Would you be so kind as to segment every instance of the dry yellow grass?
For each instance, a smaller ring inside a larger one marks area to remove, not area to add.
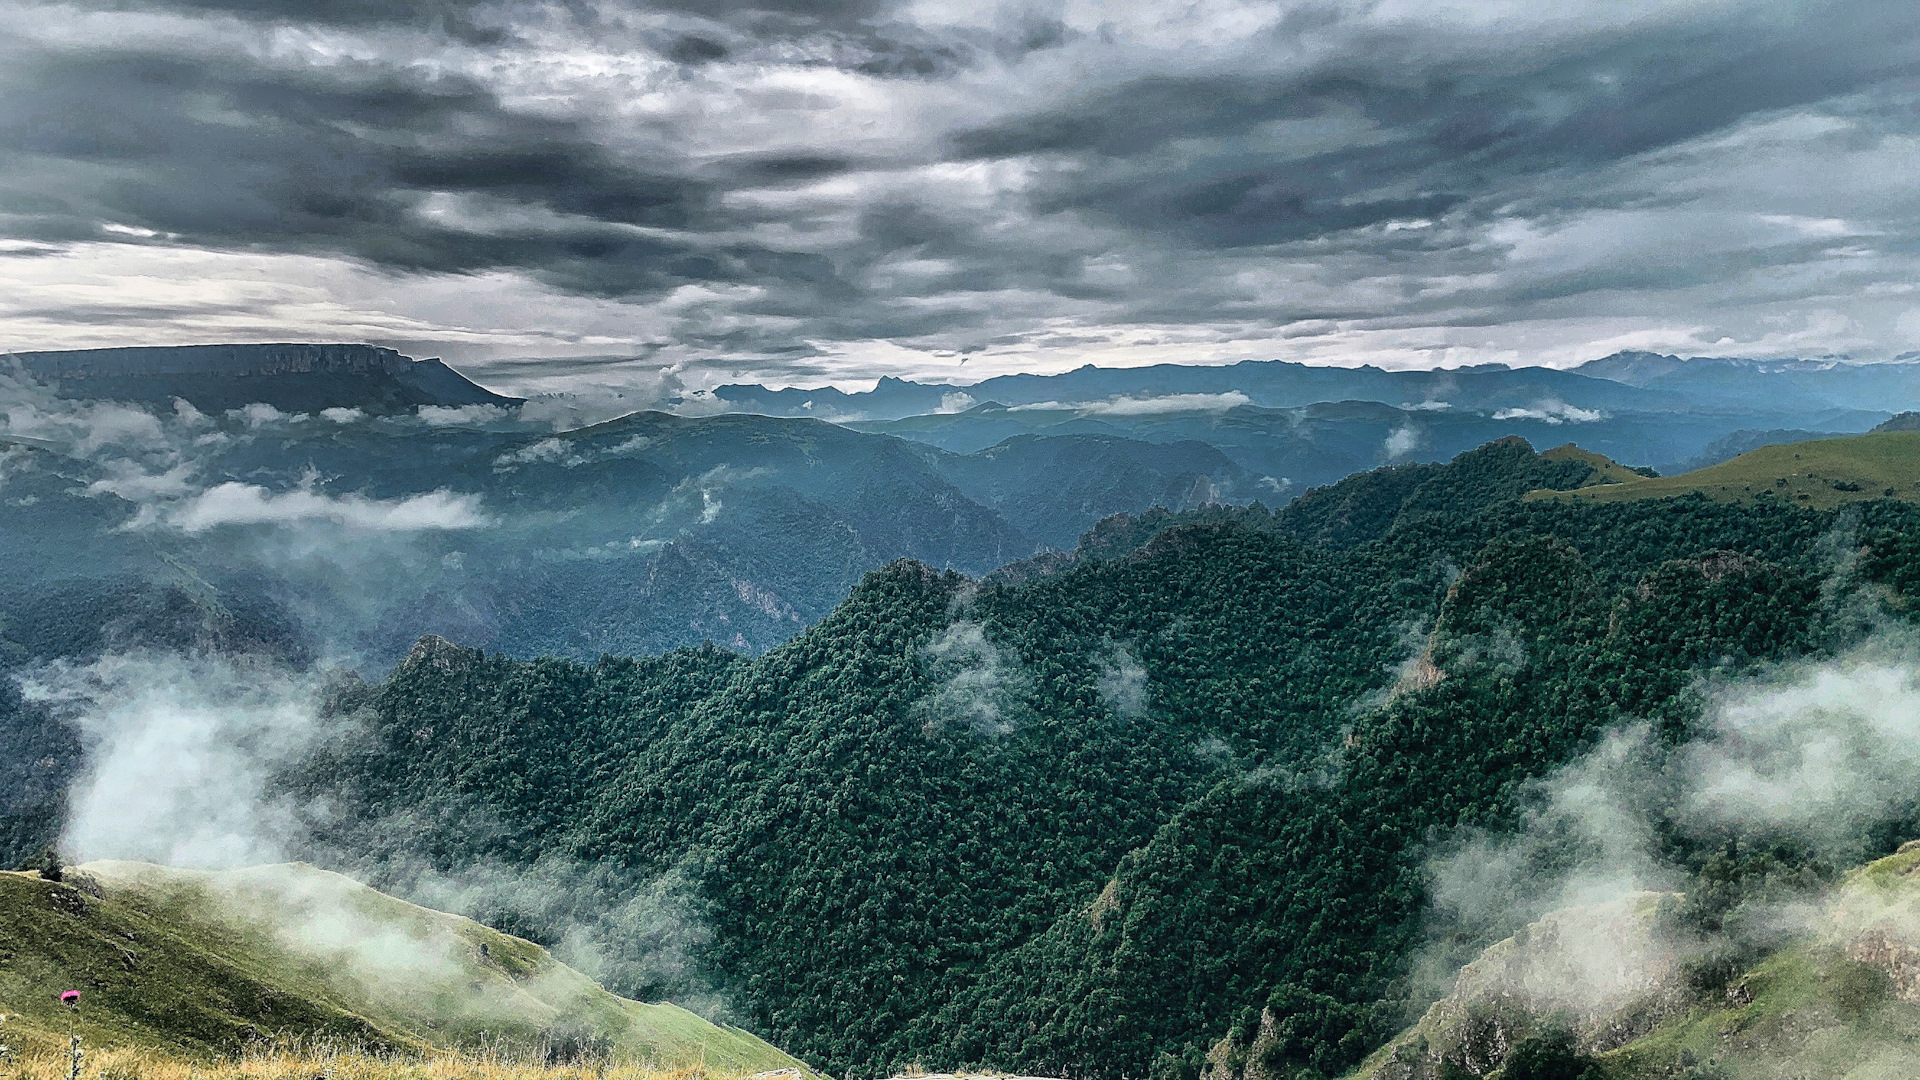
[[[522,1051],[397,1053],[348,1043],[265,1040],[238,1054],[203,1058],[124,1046],[96,1050],[83,1045],[79,1080],[744,1080],[749,1075],[768,1080],[801,1080],[798,1070],[753,1074],[710,1070],[697,1061],[673,1068],[597,1057],[548,1064]],[[0,1065],[0,1070],[19,1080],[70,1080],[71,1057],[64,1048],[57,1051],[29,1050]]]
[[[1763,447],[1710,467],[1670,477],[1648,478],[1633,476],[1568,491],[1533,491],[1525,498],[1610,502],[1663,498],[1698,494],[1722,503],[1772,499],[1806,508],[1828,510],[1847,503],[1883,498],[1920,502],[1920,431],[1894,431]]]

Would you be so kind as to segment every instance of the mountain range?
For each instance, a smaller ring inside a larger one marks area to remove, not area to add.
[[[1,439],[0,840],[17,861],[51,843],[123,845],[125,857],[299,860],[527,939],[629,999],[688,1002],[835,1076],[968,1067],[1088,1080],[1304,1080],[1362,1070],[1378,1077],[1688,1075],[1765,1059],[1765,1038],[1702,1057],[1710,1037],[1681,1017],[1776,1023],[1902,1048],[1904,953],[1856,933],[1834,945],[1805,913],[1849,895],[1847,871],[1916,837],[1913,627],[1920,585],[1920,444],[1899,418],[1906,365],[1704,362],[1637,356],[1588,372],[1449,372],[1489,397],[1291,402],[1222,383],[1235,369],[1061,375],[1033,405],[941,399],[932,412],[864,420],[651,410],[565,431],[497,402],[329,405],[319,411],[90,397],[84,379],[11,378]],[[1651,1011],[1535,1009],[1518,991],[1543,979],[1583,987],[1651,927],[1678,944],[1643,966]],[[1654,478],[1648,457],[1596,453],[1588,435],[1695,453],[1742,430],[1795,434],[1690,474]],[[1610,913],[1583,969],[1553,951],[1590,909]],[[1710,409],[1677,385],[1772,387]],[[1444,375],[1354,374],[1413,391]]]
[[[1104,526],[1076,556],[985,583],[907,561],[869,575],[831,616],[760,658],[697,651],[597,664],[507,661],[431,638],[383,683],[343,688],[333,715],[355,718],[331,751],[291,763],[281,783],[296,805],[320,806],[303,857],[380,872],[368,856],[538,869],[562,857],[662,881],[702,929],[696,964],[616,990],[671,996],[725,987],[744,1026],[833,1073],[987,1066],[1049,1076],[1213,1076],[1221,1040],[1255,1039],[1265,1013],[1286,1037],[1265,1051],[1270,1076],[1334,1075],[1355,1067],[1434,1000],[1422,971],[1455,967],[1548,908],[1584,870],[1674,881],[1717,927],[1743,904],[1825,887],[1853,853],[1870,857],[1920,828],[1904,786],[1903,725],[1855,731],[1861,757],[1835,782],[1850,829],[1827,841],[1834,803],[1705,814],[1692,781],[1749,760],[1776,784],[1801,784],[1796,747],[1857,707],[1844,698],[1802,707],[1805,696],[1876,675],[1843,658],[1912,608],[1917,505],[1880,499],[1828,511],[1777,498],[1522,499],[1614,477],[1611,464],[1503,440],[1444,464],[1383,468],[1302,498],[1284,509],[1167,514]],[[1590,824],[1551,794],[1565,786],[1622,801]],[[1854,553],[1843,569],[1824,561],[1822,538],[1842,528]],[[1740,712],[1720,713],[1712,686],[1750,685]],[[422,820],[491,822],[485,833],[417,829]],[[1758,714],[1781,726],[1730,733],[1721,725]]]

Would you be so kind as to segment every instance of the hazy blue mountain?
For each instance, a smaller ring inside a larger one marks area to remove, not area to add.
[[[1696,456],[1662,472],[1671,473],[1689,472],[1721,463],[1763,446],[1784,444],[1831,437],[1849,432],[1813,431],[1802,429],[1751,430],[1743,429],[1725,435],[1709,444]],[[1877,426],[1874,430],[1883,430],[1898,417]]]
[[[1835,360],[1708,358],[1687,358],[1640,352],[1617,353],[1579,366],[1575,372],[1667,394],[1693,408],[1743,408],[1763,411],[1795,407],[1899,411],[1913,408],[1920,399],[1920,364],[1910,359],[1884,363],[1853,363]]]
[[[1048,437],[1022,433],[967,455],[953,454],[926,447],[920,451],[935,470],[976,501],[991,508],[1027,536],[1052,549],[1070,550],[1090,524],[1113,514],[1135,512],[1144,504],[1179,511],[1213,504],[1242,503],[1263,496],[1272,502],[1277,492],[1261,484],[1217,448],[1202,441],[1148,442],[1102,434],[1072,434]]]
[[[17,354],[14,369],[42,378],[8,390],[22,402],[0,434],[0,501],[18,524],[0,534],[0,603],[26,603],[49,588],[129,581],[195,590],[216,622],[228,596],[269,601],[312,640],[351,656],[392,657],[426,631],[516,655],[651,651],[710,640],[752,652],[772,647],[823,616],[866,572],[897,557],[976,575],[1074,539],[1109,514],[1260,501],[1273,505],[1375,466],[1438,461],[1509,435],[1543,446],[1574,442],[1628,464],[1672,470],[1740,431],[1861,431],[1888,417],[1905,364],[1865,374],[1827,363],[1699,361],[1626,353],[1588,367],[1619,376],[1494,366],[1444,372],[1392,372],[1257,361],[1221,367],[1084,368],[1058,376],[1011,376],[964,388],[884,380],[869,394],[729,387],[712,396],[731,405],[799,415],[641,413],[566,433],[521,419],[513,405],[440,364],[366,346],[260,345]],[[1749,386],[1704,406],[1692,386]],[[1874,410],[1853,406],[1863,380],[1880,379]],[[912,414],[831,424],[828,416]],[[1824,379],[1851,391],[1816,394]]]
[[[1366,401],[1342,401],[1277,410],[1244,405],[1229,408],[1133,412],[1127,410],[1008,407],[998,403],[980,404],[962,413],[925,415],[890,421],[855,422],[850,426],[922,441],[955,452],[972,453],[1016,435],[1096,434],[1150,442],[1198,441],[1214,447],[1252,475],[1254,496],[1273,502],[1385,463],[1439,461],[1498,438],[1517,434],[1540,446],[1573,441],[1620,461],[1669,471],[1703,453],[1713,441],[1751,427],[1754,415],[1725,413],[1607,412],[1560,404],[1521,409],[1407,409]],[[1885,414],[1824,409],[1806,413],[1828,431],[1859,432],[1869,428]]]
[[[1887,412],[1920,407],[1920,361],[1862,364],[1823,360],[1752,360],[1678,357],[1624,351],[1568,370],[1490,365],[1435,371],[1387,371],[1372,367],[1328,368],[1281,361],[1251,361],[1215,366],[1169,364],[1119,369],[1088,366],[1058,375],[1013,374],[970,384],[924,384],[883,377],[872,391],[849,394],[832,388],[771,390],[755,385],[724,385],[702,396],[707,404],[769,414],[880,421],[936,412],[960,412],[988,401],[1008,405],[1108,406],[1134,410],[1196,408],[1208,404],[1182,395],[1230,395],[1211,404],[1288,408],[1351,399],[1408,408],[1498,411],[1572,406],[1587,411],[1703,414],[1746,413],[1784,418],[1779,424],[1740,423],[1730,427],[1812,426],[1792,418],[1823,409]]]
[[[562,434],[496,410],[458,418],[231,414],[182,416],[175,409],[42,399],[41,435],[9,435],[0,446],[0,496],[11,525],[0,533],[0,613],[32,607],[52,589],[90,596],[90,620],[132,581],[197,590],[211,619],[235,596],[268,601],[319,650],[371,658],[395,658],[421,633],[440,633],[516,655],[654,651],[709,640],[752,652],[780,643],[822,616],[868,571],[902,556],[975,575],[1073,538],[1107,514],[1255,497],[1246,474],[1212,446],[1081,435],[1027,437],[968,456],[814,420],[734,414],[695,418],[650,411]]]
[[[1090,365],[1058,375],[1020,374],[993,378],[971,385],[923,384],[883,377],[872,391],[848,394],[832,389],[807,390],[731,385],[712,390],[711,400],[742,411],[877,420],[941,411],[958,411],[989,400],[1013,407],[1049,403],[1070,406],[1132,398],[1135,408],[1153,408],[1142,403],[1159,400],[1170,408],[1184,403],[1163,401],[1183,395],[1233,395],[1217,404],[1248,404],[1271,408],[1297,407],[1326,401],[1357,400],[1408,406],[1450,404],[1494,409],[1531,407],[1547,400],[1591,408],[1663,408],[1671,398],[1600,378],[1547,368],[1511,369],[1499,364],[1440,371],[1387,371],[1373,367],[1345,368],[1318,367],[1283,361],[1245,361],[1223,366],[1165,364],[1134,368],[1099,368]]]

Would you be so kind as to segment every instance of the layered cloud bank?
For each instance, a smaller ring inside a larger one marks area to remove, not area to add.
[[[1902,353],[1920,336],[1913,281],[1920,192],[1912,179],[1920,11],[1895,1],[1507,5],[1242,2],[1122,6],[1022,0],[989,6],[874,0],[825,3],[257,3],[252,0],[14,1],[0,10],[0,347],[313,337],[372,341],[469,360],[578,354],[591,362],[471,369],[506,390],[642,385],[672,366],[689,382],[857,380],[884,373],[955,377],[1115,363],[1269,357],[1398,365],[1589,358],[1622,346],[1718,354]]]
[[[59,398],[47,387],[0,368],[0,439],[49,449],[97,468],[103,474],[76,490],[95,497],[115,497],[133,505],[134,511],[120,527],[132,531],[161,529],[196,535],[225,526],[335,527],[348,533],[409,533],[483,528],[495,523],[478,495],[442,489],[381,498],[354,491],[331,492],[312,469],[296,486],[281,490],[208,474],[212,452],[236,442],[310,423],[353,424],[367,419],[358,409],[329,409],[318,416],[290,415],[258,402],[230,412],[222,425],[177,398],[171,413],[123,403]],[[505,418],[505,411],[489,406],[421,409],[425,425],[482,424]],[[6,461],[0,456],[0,488],[7,478]]]

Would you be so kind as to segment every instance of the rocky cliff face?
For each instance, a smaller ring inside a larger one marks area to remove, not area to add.
[[[1459,973],[1453,992],[1432,1006],[1418,1024],[1374,1057],[1361,1072],[1374,1080],[1432,1080],[1461,1075],[1484,1076],[1500,1067],[1515,1045],[1552,1025],[1571,1030],[1577,1050],[1593,1055],[1624,1046],[1686,1008],[1688,998],[1681,963],[1689,950],[1670,938],[1663,910],[1680,899],[1672,894],[1645,892],[1604,903],[1565,908],[1546,915],[1516,935],[1494,945]]]
[[[1709,956],[1711,943],[1682,933],[1672,915],[1679,896],[1646,892],[1604,904],[1557,910],[1496,945],[1460,971],[1453,991],[1363,1065],[1355,1080],[1437,1080],[1496,1075],[1519,1043],[1549,1030],[1566,1032],[1573,1052],[1596,1057],[1615,1080],[1660,1077],[1920,1075],[1920,842],[1910,842],[1895,854],[1859,868],[1824,898],[1777,903],[1765,911],[1766,922],[1782,936],[1774,949],[1722,989],[1689,984],[1689,958]],[[1215,1048],[1209,1080],[1280,1080],[1291,1073],[1272,1067],[1263,1049],[1274,1041],[1276,1021],[1263,1015],[1258,1032]]]
[[[1829,943],[1841,947],[1849,958],[1885,972],[1893,995],[1900,1001],[1920,1005],[1920,841],[1909,841],[1895,855],[1872,863],[1855,873],[1834,901],[1827,936]]]

